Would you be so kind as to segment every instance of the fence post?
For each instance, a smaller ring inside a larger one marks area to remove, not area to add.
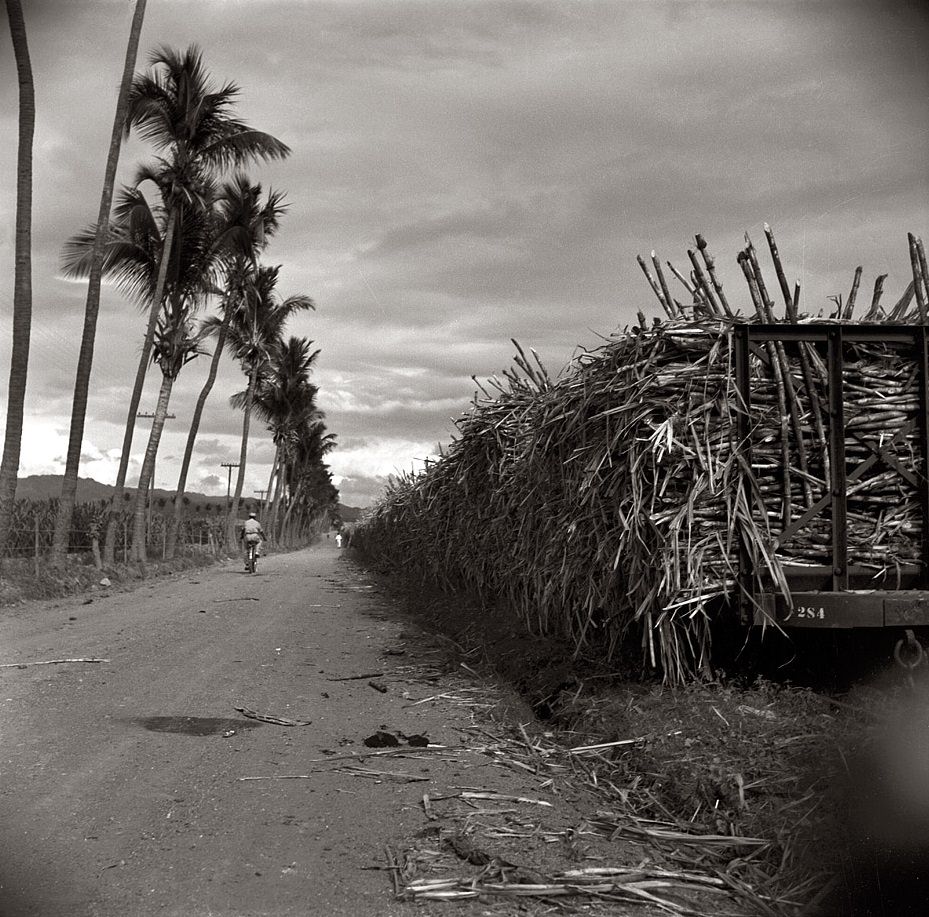
[[[34,519],[34,567],[35,577],[38,578],[40,571],[40,565],[39,561],[40,555],[40,534],[38,513],[36,513]]]
[[[129,546],[128,531],[128,521],[124,518],[122,527],[123,529],[123,562],[128,564],[128,550]]]

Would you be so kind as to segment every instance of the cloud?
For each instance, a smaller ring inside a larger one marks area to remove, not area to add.
[[[348,493],[371,495],[389,474],[408,467],[451,436],[479,381],[512,364],[512,338],[537,350],[554,376],[580,346],[597,346],[602,335],[660,310],[634,259],[655,249],[683,270],[696,231],[706,235],[731,301],[751,308],[735,256],[748,229],[761,250],[763,221],[773,223],[791,280],[802,282],[802,303],[815,313],[835,293],[847,294],[856,265],[865,266],[864,286],[888,272],[887,300],[897,298],[909,279],[906,232],[929,233],[929,178],[924,167],[929,121],[929,17],[917,3],[707,3],[526,0],[266,1],[174,0],[148,6],[139,66],[153,45],[200,43],[212,75],[240,84],[239,115],[292,145],[291,159],[250,170],[264,186],[284,189],[291,205],[266,259],[282,265],[280,291],[313,295],[319,309],[292,321],[289,332],[308,336],[322,349],[315,375],[328,428],[339,436],[331,467]],[[87,286],[59,279],[61,242],[95,217],[131,5],[109,0],[65,4],[32,0],[25,7],[38,94],[34,213],[34,327],[23,468],[61,471]],[[105,479],[114,474],[144,324],[137,307],[104,287],[85,438],[86,468]],[[220,462],[237,460],[242,417],[227,400],[244,386],[241,371],[225,357],[203,418],[190,477],[225,493]],[[174,481],[208,360],[198,358],[178,378],[157,471],[158,486]],[[0,134],[15,137],[16,86],[8,37],[0,34]],[[265,486],[274,454],[266,429],[254,421],[245,492]],[[0,185],[0,278],[12,276],[14,183]],[[121,182],[152,152],[133,137],[121,152]],[[15,175],[15,142],[0,143],[0,175]],[[151,372],[141,408],[154,404],[159,374]],[[0,285],[0,310],[9,315],[13,284]],[[141,425],[133,444],[133,469],[146,442]],[[9,322],[0,324],[0,353],[9,353]]]

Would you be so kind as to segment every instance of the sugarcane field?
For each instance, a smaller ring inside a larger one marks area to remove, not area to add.
[[[725,0],[4,0],[0,43],[0,917],[921,917],[929,913],[929,262],[929,6],[910,0]]]

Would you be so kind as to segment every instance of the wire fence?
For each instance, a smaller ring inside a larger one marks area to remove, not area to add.
[[[15,500],[9,539],[2,557],[39,559],[51,553],[59,501],[52,499],[43,501]],[[68,554],[90,554],[99,550],[105,538],[109,509],[107,500],[94,503],[76,505],[68,545]],[[176,544],[178,549],[222,550],[226,548],[226,518],[220,506],[213,516],[188,515],[182,518],[178,527]],[[146,556],[164,558],[167,552],[168,533],[174,514],[149,511],[145,520]],[[132,546],[132,516],[125,510],[113,516],[116,561],[128,561]]]
[[[125,509],[110,516],[110,502],[104,499],[95,503],[75,504],[67,554],[72,555],[93,555],[98,562],[110,517],[114,528],[114,560],[127,563],[132,555],[132,513]],[[14,501],[10,533],[2,558],[33,559],[38,570],[39,562],[52,552],[58,505],[58,499]],[[202,551],[216,554],[238,550],[238,541],[228,542],[226,506],[219,504],[206,504],[201,513],[188,507],[178,524],[175,548],[178,552]],[[173,509],[166,500],[156,500],[154,505],[167,504],[168,513],[148,507],[145,527],[146,555],[149,559],[166,558],[168,552],[169,530],[174,520]],[[301,543],[329,526],[328,510],[321,509],[285,531],[281,530],[277,539],[284,545]],[[252,504],[245,503],[242,510],[252,510]]]

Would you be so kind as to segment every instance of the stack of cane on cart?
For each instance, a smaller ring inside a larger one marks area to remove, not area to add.
[[[459,435],[439,459],[393,483],[355,536],[362,547],[386,561],[456,587],[465,586],[515,609],[529,630],[566,637],[579,650],[615,657],[632,642],[641,643],[647,663],[660,667],[669,682],[683,681],[707,665],[712,614],[737,589],[740,549],[748,554],[760,586],[787,591],[784,564],[831,564],[829,512],[813,517],[781,545],[778,535],[829,491],[828,386],[823,354],[814,344],[766,343],[749,360],[751,462],[739,445],[739,400],[735,386],[733,329],[739,322],[927,323],[928,275],[923,241],[909,236],[912,280],[896,302],[883,303],[884,274],[876,279],[868,308],[858,305],[862,270],[857,268],[847,300],[836,296],[830,315],[801,315],[799,285],[790,288],[772,231],[764,226],[777,286],[768,285],[749,237],[737,259],[747,282],[747,310],[728,300],[705,240],[698,234],[686,274],[653,256],[638,260],[667,317],[650,321],[640,311],[637,324],[576,358],[557,379],[551,379],[533,350],[530,357],[517,345],[516,367],[480,386],[470,412],[457,421]],[[877,462],[848,485],[848,562],[882,573],[920,560],[922,525],[917,485],[924,468],[918,441],[920,401],[916,366],[911,354],[891,344],[846,345],[844,368],[846,453],[849,466],[883,448],[890,461]],[[672,294],[668,276],[687,292],[678,299]]]

